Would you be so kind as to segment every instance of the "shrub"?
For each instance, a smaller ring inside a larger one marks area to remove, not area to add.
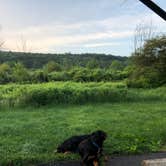
[[[0,106],[6,106],[4,105],[10,106],[31,105],[35,105],[60,104],[77,104],[97,102],[112,102],[133,101],[149,101],[166,100],[166,88],[164,87],[153,89],[142,90],[140,89],[127,89],[125,83],[112,83],[108,82],[92,83],[87,83],[65,82],[50,82],[52,83],[32,84],[22,85],[16,84],[6,85],[0,86]]]
[[[53,83],[34,84],[24,85],[15,85],[17,84],[0,86],[0,101],[1,105],[7,105],[11,106],[20,105],[36,105],[57,104],[72,104],[76,103],[79,104],[87,102],[102,102],[121,101],[125,99],[126,92],[127,90],[125,85],[121,83],[102,83],[104,82],[96,83],[85,83],[63,82],[55,82],[57,83],[51,82]]]
[[[147,67],[146,68],[138,69],[136,69],[133,73],[127,80],[127,85],[128,87],[137,88],[148,88],[157,87],[161,86],[161,82],[159,81],[159,77],[158,72],[154,69]]]

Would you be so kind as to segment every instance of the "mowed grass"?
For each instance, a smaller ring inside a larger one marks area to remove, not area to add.
[[[159,151],[166,144],[166,102],[161,102],[148,102],[114,103],[79,105],[53,106],[49,106],[37,108],[15,108],[1,109],[0,114],[0,165],[30,165],[55,160],[65,160],[78,159],[78,155],[71,155],[55,154],[53,153],[57,146],[67,138],[73,135],[86,134],[96,130],[101,129],[107,132],[108,137],[104,144],[104,149],[107,154],[115,154],[141,153]]]

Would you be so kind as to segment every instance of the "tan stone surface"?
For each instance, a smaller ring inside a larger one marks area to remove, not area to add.
[[[142,166],[166,166],[166,158],[162,158],[164,159],[157,159],[149,160],[145,160],[142,162]]]

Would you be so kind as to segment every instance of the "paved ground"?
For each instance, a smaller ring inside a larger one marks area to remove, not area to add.
[[[110,160],[104,165],[107,166],[140,166],[142,161],[142,160],[149,159],[162,158],[166,158],[166,152],[161,152],[163,153],[156,153],[140,155],[123,156],[119,156],[108,159]],[[39,165],[40,166],[80,166],[79,161],[72,161],[70,162],[59,162],[43,164]]]
[[[161,158],[166,158],[166,153],[155,153],[151,154],[142,155],[128,156],[124,156],[116,157],[112,159],[111,158],[108,164],[105,165],[108,166],[141,166],[141,162],[144,160],[150,159]]]

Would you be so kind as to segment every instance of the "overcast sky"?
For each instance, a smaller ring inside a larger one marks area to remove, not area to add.
[[[0,40],[5,41],[4,48],[8,50],[17,51],[22,51],[22,43],[26,41],[27,44],[26,49],[32,52],[62,53],[66,52],[77,53],[83,53],[87,52],[92,53],[103,53],[124,56],[129,56],[133,50],[133,37],[135,26],[143,22],[147,24],[152,23],[160,32],[166,33],[166,22],[137,0],[0,0]],[[166,11],[166,0],[155,0],[155,2],[161,6]]]

